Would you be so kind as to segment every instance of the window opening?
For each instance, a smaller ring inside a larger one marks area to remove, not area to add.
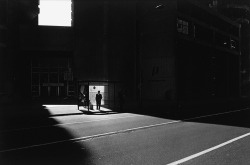
[[[72,25],[72,0],[40,0],[39,8],[40,10],[38,21],[39,26],[40,25],[47,26],[62,26],[71,27]]]

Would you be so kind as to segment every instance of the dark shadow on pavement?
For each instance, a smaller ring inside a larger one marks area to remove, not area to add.
[[[91,149],[85,146],[83,142],[79,143],[67,140],[76,138],[67,130],[61,127],[54,126],[52,127],[39,127],[39,126],[60,124],[57,121],[50,117],[50,115],[46,109],[46,108],[41,105],[35,104],[37,105],[16,106],[10,105],[6,106],[6,105],[0,107],[1,109],[0,119],[1,123],[0,131],[0,164],[3,165],[74,165],[91,164],[90,160],[91,154]],[[26,127],[31,129],[21,129]],[[36,127],[38,128],[31,128]]]
[[[188,120],[184,120],[184,121],[202,123],[213,124],[220,125],[224,125],[238,127],[250,128],[250,109],[242,109],[244,110],[236,111],[221,113],[214,115],[210,115],[198,118],[192,118]]]
[[[141,108],[142,107],[130,108],[126,108],[126,113],[132,113],[151,116],[156,117],[175,120],[179,120],[195,122],[213,124],[233,126],[237,127],[241,127],[250,128],[250,122],[249,120],[250,116],[250,112],[249,105],[250,101],[247,99],[243,100],[235,100],[215,101],[211,103],[209,102],[183,102],[180,104],[165,105],[163,106],[154,105],[154,107],[150,106]],[[241,110],[243,111],[236,111]]]

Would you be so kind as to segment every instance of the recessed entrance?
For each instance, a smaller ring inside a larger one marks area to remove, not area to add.
[[[90,85],[89,88],[89,98],[90,102],[92,105],[96,105],[96,101],[95,99],[96,95],[98,92],[99,91],[103,98],[101,101],[101,105],[105,105],[105,99],[108,98],[108,92],[105,92],[105,87],[107,91],[108,86],[106,85],[107,86],[101,85],[95,85],[97,86],[93,85]]]
[[[114,109],[118,101],[116,97],[117,96],[116,91],[118,91],[118,87],[117,82],[95,81],[78,81],[78,95],[79,97],[78,102],[78,106],[82,107],[85,109],[96,109],[96,101],[95,97],[99,90],[102,95],[101,108],[102,109],[103,108]],[[82,99],[83,97],[81,96],[84,96],[84,100]]]

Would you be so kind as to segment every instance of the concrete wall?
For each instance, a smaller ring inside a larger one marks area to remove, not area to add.
[[[141,3],[141,11],[145,10],[144,11],[139,20],[140,25],[140,57],[142,61],[142,67],[141,65],[142,73],[142,100],[149,100],[154,101],[158,100],[165,101],[171,101],[175,100],[176,96],[175,76],[175,47],[176,39],[175,35],[176,19],[176,6],[175,2],[171,1],[166,1],[163,3],[152,3],[154,2]],[[157,8],[155,7],[160,4],[163,5],[162,8]]]
[[[19,29],[20,31],[20,46],[21,50],[27,50],[34,51],[32,50],[41,51],[45,51],[43,50],[50,51],[73,51],[74,45],[74,38],[73,28],[68,27],[44,26],[21,25],[20,25]]]
[[[3,1],[0,1],[0,34],[0,61],[1,59],[0,66],[1,64],[0,71],[0,104],[3,103],[9,103],[14,100],[15,94],[16,96],[15,87],[15,67],[16,61],[14,57],[14,55],[17,51],[18,43],[16,40],[18,37],[18,30],[16,25],[17,25],[16,21],[18,20],[16,14],[17,3],[18,2],[14,0],[12,1],[1,0]]]
[[[134,87],[135,51],[135,2],[117,1],[75,1],[74,15],[75,43],[75,52],[74,56],[77,73],[77,78],[80,80],[116,81],[120,81],[124,83],[130,94],[133,94]]]

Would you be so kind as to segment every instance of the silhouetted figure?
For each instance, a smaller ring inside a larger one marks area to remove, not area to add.
[[[82,92],[80,90],[78,100],[78,110],[80,105],[81,107],[83,104],[83,97],[84,97]]]
[[[87,95],[84,91],[83,96],[83,100],[82,98],[83,106],[84,107],[86,108],[88,105]]]
[[[119,109],[122,111],[124,107],[125,97],[125,93],[122,89],[118,94],[119,102]]]
[[[102,94],[101,96],[100,91],[98,91],[97,95],[96,93],[96,97],[95,100],[96,98],[97,110],[100,110],[101,102],[102,98]]]

